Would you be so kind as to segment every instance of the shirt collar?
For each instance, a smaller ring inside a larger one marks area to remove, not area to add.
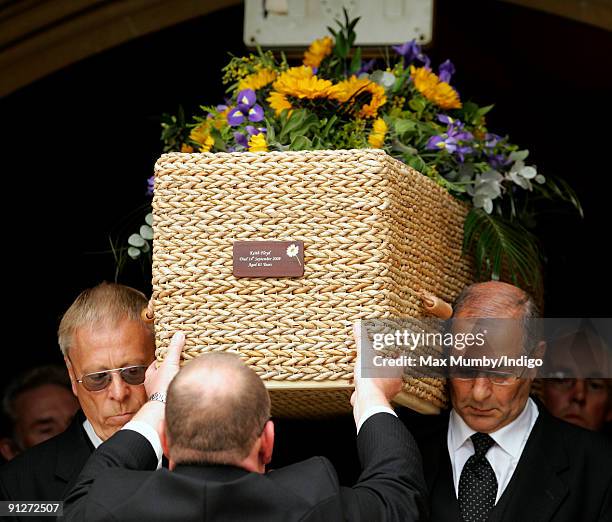
[[[98,448],[102,443],[102,439],[96,434],[94,428],[87,418],[83,423],[83,427],[90,440],[94,447],[94,448]]]
[[[510,423],[495,432],[489,434],[495,442],[507,453],[515,458],[519,458],[524,439],[528,436],[538,414],[537,408],[531,398],[528,398],[525,406],[520,414]],[[455,451],[459,449],[476,431],[469,427],[461,417],[453,409],[450,415],[449,424],[451,439],[451,448]]]

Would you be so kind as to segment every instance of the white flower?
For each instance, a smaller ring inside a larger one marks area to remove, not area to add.
[[[288,246],[286,252],[288,257],[296,257],[299,252],[299,248],[297,245],[293,244]]]

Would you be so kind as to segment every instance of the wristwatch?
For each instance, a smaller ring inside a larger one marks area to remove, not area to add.
[[[166,402],[166,394],[162,392],[155,392],[149,397],[149,401],[157,401],[161,402],[165,404]]]

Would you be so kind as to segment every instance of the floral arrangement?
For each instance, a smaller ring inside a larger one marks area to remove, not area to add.
[[[498,279],[503,276],[516,284],[533,289],[541,286],[541,258],[537,239],[532,232],[535,205],[543,198],[565,200],[582,212],[575,194],[565,182],[546,177],[527,161],[529,151],[520,149],[505,136],[491,132],[486,126],[486,116],[493,106],[482,107],[464,99],[451,83],[455,69],[450,59],[440,64],[435,73],[429,58],[414,40],[388,49],[383,60],[363,60],[361,48],[354,48],[356,19],[350,20],[345,11],[345,19],[336,30],[328,28],[331,34],[313,42],[303,55],[302,63],[291,66],[283,54],[259,51],[243,57],[232,57],[223,70],[223,82],[227,87],[225,104],[204,107],[187,122],[183,113],[176,116],[163,115],[162,136],[165,151],[199,152],[379,148],[429,177],[456,197],[472,204],[465,222],[464,249],[473,256],[478,277]],[[143,233],[130,236],[129,256],[136,257],[149,250],[150,229],[146,228]]]

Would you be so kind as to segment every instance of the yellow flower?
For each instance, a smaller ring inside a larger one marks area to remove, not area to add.
[[[181,152],[186,153],[193,153],[194,151],[193,147],[185,143],[184,142],[181,146]]]
[[[460,109],[462,105],[458,94],[448,83],[440,81],[436,74],[423,67],[417,68],[411,65],[410,72],[416,89],[426,98],[438,106],[444,109]]]
[[[333,39],[327,35],[326,37],[316,40],[312,43],[308,49],[304,54],[303,65],[318,68],[325,57],[331,54],[333,46]]]
[[[273,85],[273,90],[267,100],[278,116],[284,109],[292,109],[291,101],[286,96],[302,99],[310,99],[325,98],[330,95],[332,87],[331,81],[318,78],[312,71],[311,67],[302,66],[291,68],[281,74]]]
[[[388,128],[385,122],[382,118],[377,118],[373,124],[373,129],[368,138],[368,142],[372,147],[377,148],[382,148],[384,141]]]
[[[250,137],[248,143],[248,150],[251,152],[267,152],[268,149],[264,133],[260,133]]]
[[[291,104],[284,94],[277,92],[271,92],[267,100],[269,102],[270,106],[275,112],[277,116],[285,109],[291,110],[292,106]]]
[[[363,104],[358,114],[361,117],[376,117],[378,109],[386,103],[387,99],[383,87],[367,79],[359,79],[353,75],[352,77],[333,86],[330,97],[337,100],[343,104],[350,100],[353,101],[354,97],[362,92],[370,93],[372,99],[367,103]]]
[[[199,150],[201,152],[209,152],[214,144],[214,138],[210,134],[209,127],[205,124],[200,124],[192,130],[189,137],[193,141],[200,145]]]
[[[251,89],[255,91],[273,82],[277,78],[277,73],[273,70],[266,68],[261,68],[256,72],[242,79],[238,85],[238,90]]]
[[[215,128],[220,130],[227,125],[227,115],[230,111],[232,107],[228,107],[222,111],[212,118],[210,120]]]

